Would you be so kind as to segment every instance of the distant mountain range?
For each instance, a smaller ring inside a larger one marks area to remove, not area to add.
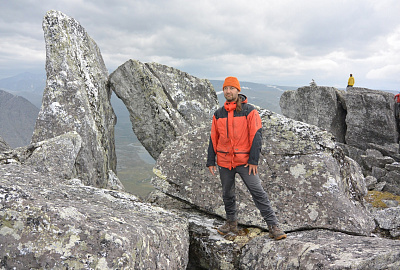
[[[28,100],[32,103],[39,108],[41,107],[42,97],[46,82],[46,75],[41,75],[29,73],[21,73],[21,74],[11,77],[0,80],[0,89],[19,96],[23,97]]]
[[[37,116],[39,112],[38,108],[25,98],[10,93],[2,90],[0,90],[0,136],[13,148],[28,145],[30,142]]]

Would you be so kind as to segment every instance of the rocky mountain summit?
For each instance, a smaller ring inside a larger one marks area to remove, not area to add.
[[[155,63],[146,64],[130,59],[108,76],[98,47],[77,21],[58,11],[49,11],[42,22],[46,44],[46,63],[47,81],[42,104],[31,143],[26,146],[12,149],[0,138],[0,238],[0,265],[5,269],[285,269],[399,269],[400,263],[399,221],[395,206],[384,212],[372,209],[365,199],[367,188],[362,169],[358,163],[349,157],[330,132],[313,125],[291,119],[258,107],[263,125],[263,147],[259,169],[261,179],[279,219],[288,236],[284,241],[273,241],[268,236],[267,229],[242,182],[238,179],[236,184],[241,235],[220,236],[214,228],[223,222],[224,214],[219,178],[210,175],[205,167],[206,156],[212,112],[218,104],[215,92],[209,81],[196,78],[184,72]],[[157,189],[143,202],[131,194],[125,192],[115,173],[114,127],[116,120],[110,101],[111,90],[123,100],[129,112],[133,130],[157,162],[154,171],[156,175],[151,181]]]

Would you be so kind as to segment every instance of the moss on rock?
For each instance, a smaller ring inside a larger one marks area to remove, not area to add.
[[[382,200],[395,200],[399,202],[400,205],[400,196],[398,196],[388,192],[384,192],[378,191],[372,190],[374,191],[369,191],[367,196],[365,198],[366,201],[370,203],[371,203],[372,206],[376,208],[386,208],[388,207],[384,201]]]

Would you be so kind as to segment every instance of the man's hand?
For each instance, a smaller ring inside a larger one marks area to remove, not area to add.
[[[249,174],[250,176],[252,172],[253,172],[255,176],[258,172],[258,165],[248,164],[246,164],[245,167],[249,167]]]
[[[209,168],[208,166],[209,170],[213,176],[215,176],[216,168],[216,166],[209,166]]]

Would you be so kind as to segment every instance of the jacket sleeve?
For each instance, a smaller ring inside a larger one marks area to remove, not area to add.
[[[216,144],[218,140],[218,134],[216,126],[216,119],[214,115],[213,117],[211,131],[211,132],[208,149],[207,161],[206,166],[208,167],[217,165],[216,164]]]
[[[206,166],[209,167],[211,166],[215,166],[216,161],[215,159],[216,153],[215,153],[211,137],[210,137],[208,149],[207,161]]]
[[[250,141],[252,142],[250,150],[248,163],[254,165],[258,165],[260,152],[261,152],[262,142],[262,126],[260,117],[257,111],[257,110],[254,109],[248,116],[249,134]]]

